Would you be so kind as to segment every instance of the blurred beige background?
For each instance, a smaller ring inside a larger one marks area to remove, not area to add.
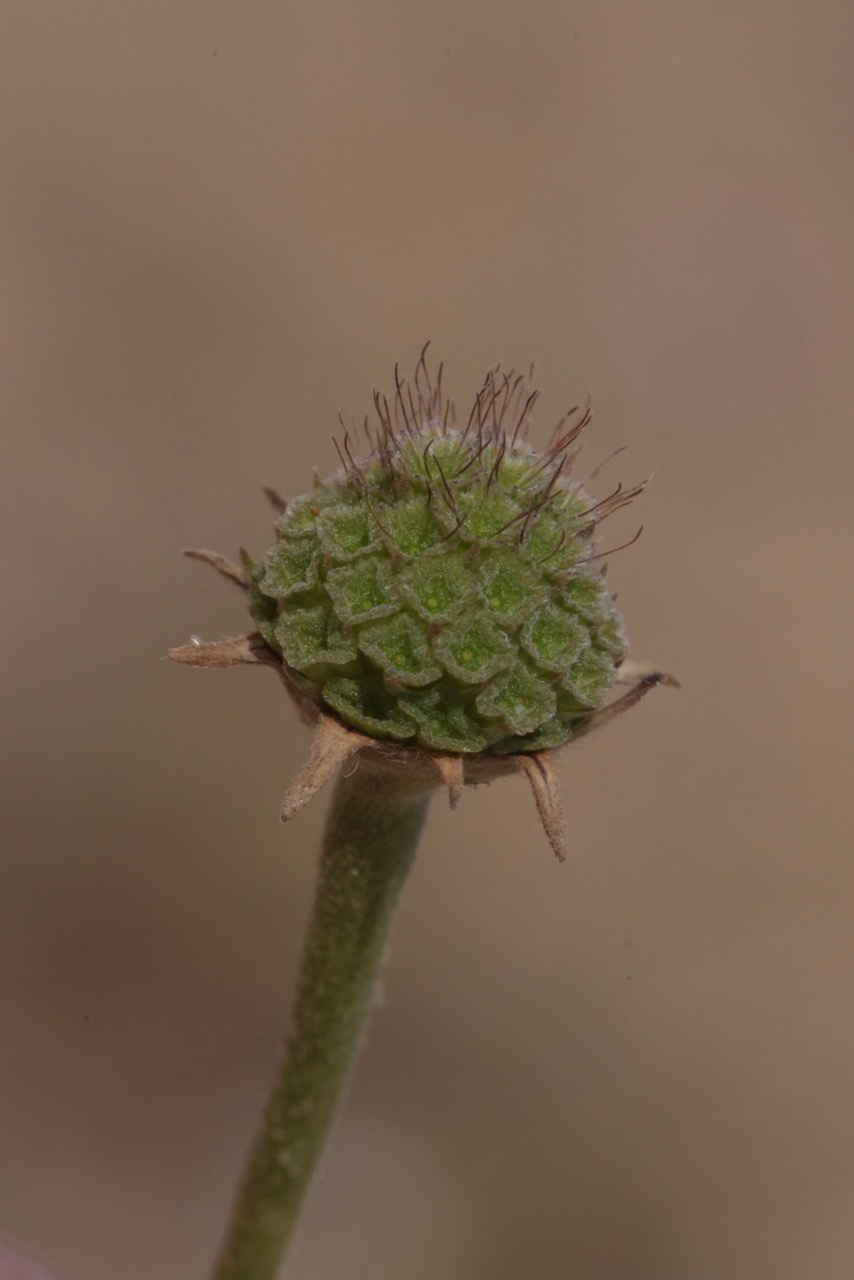
[[[614,3],[200,3],[10,0],[0,22],[3,503],[3,851],[0,899],[0,1228],[81,1280],[182,1280],[206,1275],[282,1032],[310,896],[324,801],[283,830],[276,814],[285,783],[306,755],[307,736],[267,672],[193,673],[160,660],[168,645],[244,629],[241,598],[178,551],[188,544],[261,552],[271,539],[262,483],[296,494],[337,464],[330,438],[339,406],[361,414],[398,359],[410,369],[427,337],[461,406],[491,363],[536,364],[543,392],[534,439],[592,388],[596,416],[583,455],[589,465],[630,442],[602,482],[656,475],[640,503],[605,526],[609,546],[646,530],[611,566],[635,648],[684,680],[560,759],[573,848],[567,865],[554,864],[521,781],[467,794],[457,816],[438,800],[399,922],[383,1005],[307,1214],[289,1274],[294,1280],[804,1280],[848,1280],[854,1253],[854,877],[850,772],[852,240],[854,8],[845,2]]]

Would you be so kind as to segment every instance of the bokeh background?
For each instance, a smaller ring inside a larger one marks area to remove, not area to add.
[[[295,494],[338,465],[331,441],[339,407],[360,414],[429,338],[462,407],[492,364],[537,366],[542,393],[534,439],[591,389],[596,413],[583,458],[591,466],[626,442],[598,489],[655,473],[644,498],[602,530],[608,546],[645,533],[610,562],[637,656],[654,660],[684,681],[560,758],[573,844],[567,865],[553,862],[521,780],[467,793],[456,816],[438,798],[397,928],[385,997],[298,1237],[292,1280],[756,1280],[848,1280],[854,1250],[854,864],[851,857],[852,448],[854,8],[845,0],[397,3],[8,1],[0,41],[3,555],[0,1228],[77,1280],[183,1280],[206,1275],[285,1025],[326,799],[282,830],[277,805],[309,742],[267,671],[194,672],[161,660],[170,645],[244,630],[240,595],[179,553],[184,545],[262,552],[272,534],[262,484]]]

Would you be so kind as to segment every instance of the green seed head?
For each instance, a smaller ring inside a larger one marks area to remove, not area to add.
[[[535,453],[525,436],[534,396],[524,378],[490,372],[465,427],[459,429],[438,381],[431,381],[422,356],[413,384],[398,382],[394,404],[375,394],[376,425],[364,425],[368,453],[357,461],[345,428],[341,471],[289,504],[276,523],[276,542],[259,565],[248,561],[251,613],[265,642],[280,655],[299,687],[348,726],[373,737],[445,753],[518,754],[562,745],[600,708],[626,654],[625,634],[593,550],[592,535],[601,520],[636,493],[620,490],[596,504],[570,473],[577,439],[590,413],[560,423],[544,453]]]

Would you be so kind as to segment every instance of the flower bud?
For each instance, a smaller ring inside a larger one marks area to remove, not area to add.
[[[511,755],[544,751],[570,740],[600,709],[627,653],[625,632],[594,551],[593,534],[600,521],[639,492],[619,489],[597,504],[571,474],[579,435],[590,418],[589,408],[562,420],[542,454],[532,448],[526,437],[534,398],[526,379],[492,370],[479,393],[465,428],[459,428],[438,380],[430,380],[423,354],[413,383],[398,382],[392,405],[375,392],[376,422],[365,423],[366,453],[356,460],[351,433],[344,429],[341,471],[288,504],[276,521],[276,542],[259,564],[246,557],[250,612],[265,643],[281,656],[291,679],[307,697],[361,735],[441,753]]]

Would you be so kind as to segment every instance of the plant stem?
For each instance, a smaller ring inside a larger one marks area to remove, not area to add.
[[[251,1153],[213,1280],[273,1280],[290,1239],[301,1205],[347,1081],[377,989],[378,978],[396,903],[410,868],[431,793],[422,782],[375,771],[364,761],[349,778],[340,775],[326,826],[314,907],[304,950],[292,1022],[278,1076]]]

